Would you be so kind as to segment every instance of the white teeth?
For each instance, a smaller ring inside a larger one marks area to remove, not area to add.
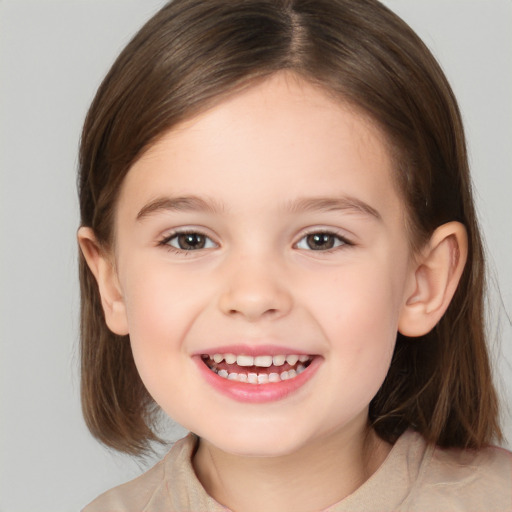
[[[226,354],[225,353],[224,358],[227,364],[234,364],[237,360],[237,356],[233,354]]]
[[[272,366],[279,367],[287,363],[291,366],[297,365],[295,369],[279,372],[274,371],[270,373],[258,373],[254,372],[248,373],[229,372],[229,369],[221,369],[211,366],[210,368],[221,377],[229,380],[253,384],[259,384],[276,383],[294,378],[306,370],[307,364],[312,358],[311,356],[290,354],[288,355],[260,355],[256,356],[242,355],[237,355],[230,353],[222,354],[216,353],[208,355],[201,355],[204,360],[212,360],[217,364],[225,361],[227,365],[234,365],[235,363],[240,367],[255,367],[268,368]]]
[[[253,384],[258,384],[277,383],[281,381],[292,379],[301,373],[307,368],[303,365],[298,365],[297,371],[293,370],[284,371],[280,373],[273,372],[269,374],[265,373],[254,373],[252,372],[247,374],[234,372],[230,373],[223,369],[218,371],[218,375],[229,380]]]
[[[247,382],[251,384],[257,384],[258,382],[258,374],[254,373],[250,373],[247,375],[248,379]]]
[[[275,366],[282,366],[285,362],[292,366],[299,362],[304,363],[310,360],[310,356],[291,354],[287,356],[283,355],[271,356],[253,356],[229,354],[214,354],[209,356],[204,355],[202,359],[207,358],[213,359],[217,363],[224,361],[228,364],[236,364],[239,366],[260,366],[263,368],[267,368],[273,364]]]
[[[269,375],[267,374],[258,374],[257,378],[258,384],[264,384],[269,382]]]
[[[251,356],[243,355],[239,355],[236,360],[237,364],[238,365],[244,367],[249,366],[253,366],[254,364],[254,358]]]
[[[288,355],[286,358],[286,362],[292,366],[296,364],[299,359],[299,356],[297,355]]]
[[[310,356],[304,355],[296,355],[292,354],[288,355],[276,355],[272,356],[268,355],[251,356],[247,355],[237,355],[230,353],[224,354],[216,353],[209,356],[202,356],[211,359],[216,363],[220,363],[225,360],[227,364],[235,364],[245,367],[251,366],[270,367],[272,364],[276,366],[282,366],[286,362],[292,366],[299,362],[303,363],[310,360]]]
[[[256,356],[254,359],[254,365],[262,367],[270,367],[272,364],[273,360],[272,356]]]
[[[276,355],[272,358],[273,360],[273,364],[276,366],[281,366],[285,363],[286,359],[286,356],[282,355]]]

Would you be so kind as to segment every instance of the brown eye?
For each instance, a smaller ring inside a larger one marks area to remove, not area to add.
[[[306,237],[306,242],[309,248],[313,250],[324,250],[333,248],[335,240],[333,236],[328,234],[322,233],[317,234],[313,234]]]
[[[183,251],[191,251],[214,247],[215,245],[210,238],[200,233],[190,232],[192,233],[178,233],[169,238],[166,242],[166,244]]]
[[[324,251],[345,245],[347,245],[347,242],[339,236],[332,233],[324,232],[310,233],[304,237],[298,242],[297,247],[299,249],[319,251]]]
[[[194,233],[192,234],[182,234],[177,236],[177,242],[180,249],[185,250],[191,250],[200,249],[204,248],[205,244],[205,237],[199,234]]]

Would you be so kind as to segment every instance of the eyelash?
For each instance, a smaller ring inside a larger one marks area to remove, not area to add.
[[[294,248],[301,249],[307,251],[317,252],[321,254],[329,254],[347,247],[355,245],[351,241],[337,233],[327,230],[316,229],[318,230],[312,230],[302,235],[298,242],[294,244]],[[210,245],[217,246],[217,244],[207,235],[199,230],[189,230],[175,231],[167,235],[158,242],[158,246],[164,247],[171,252],[182,255],[186,255],[191,252],[212,248],[212,246],[208,247],[201,247],[198,249],[184,249],[170,245],[171,241],[181,236],[194,235],[204,238],[206,245]],[[299,245],[303,241],[312,236],[327,236],[334,240],[334,246],[324,250],[322,249],[301,248]]]
[[[167,235],[161,240],[157,244],[164,247],[169,251],[181,255],[186,255],[191,252],[197,251],[203,249],[208,249],[212,247],[202,247],[199,249],[184,249],[170,245],[171,240],[176,239],[181,236],[194,235],[205,238],[205,243],[208,244],[208,240],[212,245],[217,245],[209,236],[199,230],[195,229],[188,230],[175,231]]]
[[[314,229],[308,232],[307,232],[301,236],[300,240],[293,246],[300,249],[299,244],[304,240],[312,236],[326,236],[334,238],[334,243],[339,242],[339,244],[332,247],[324,250],[320,249],[303,249],[303,250],[320,253],[321,254],[329,254],[345,248],[354,245],[352,242],[343,236],[335,232],[327,230],[318,229]]]

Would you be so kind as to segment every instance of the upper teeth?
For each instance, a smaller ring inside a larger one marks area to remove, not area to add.
[[[272,365],[277,366],[281,366],[285,364],[285,362],[293,366],[299,361],[302,362],[310,361],[310,356],[304,355],[261,355],[257,356],[243,355],[237,355],[230,353],[225,354],[215,353],[209,357],[216,363],[224,361],[228,364],[236,364],[243,367],[256,366],[269,368]]]

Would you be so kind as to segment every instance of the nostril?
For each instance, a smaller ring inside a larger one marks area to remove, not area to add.
[[[259,316],[276,316],[279,312],[279,310],[275,308],[270,308],[253,314],[253,315],[248,314],[248,312],[244,310],[232,309],[229,310],[228,313],[231,316],[237,315],[261,317]]]

